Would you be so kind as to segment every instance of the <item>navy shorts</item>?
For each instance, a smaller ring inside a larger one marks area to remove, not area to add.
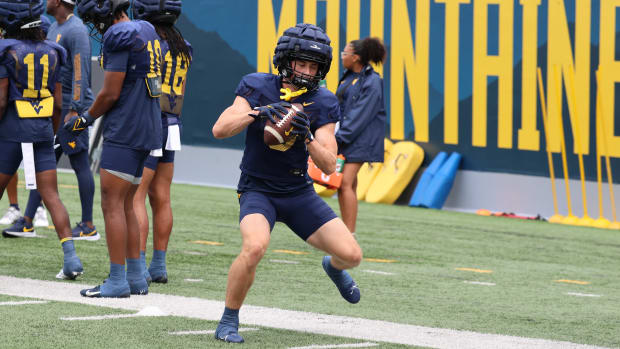
[[[162,130],[162,157],[156,157],[149,155],[145,162],[144,166],[154,171],[157,169],[158,163],[174,163],[175,151],[165,150],[166,145],[168,136],[168,127],[163,125]]]
[[[134,184],[139,184],[142,176],[145,161],[149,153],[147,150],[138,150],[124,147],[107,143],[104,142],[101,157],[101,168],[117,176]]]
[[[16,172],[23,158],[21,144],[22,143],[0,140],[0,173],[12,175]],[[53,141],[46,141],[33,143],[35,170],[37,172],[41,172],[49,170],[56,169],[56,158],[53,146]]]
[[[263,192],[251,191],[240,193],[239,201],[240,203],[240,222],[247,215],[256,213],[261,214],[266,218],[269,223],[272,231],[276,221],[284,223],[296,234],[305,241],[317,230],[326,223],[337,217],[333,210],[318,195],[314,190],[304,190],[304,191],[285,196],[283,195],[275,195]]]

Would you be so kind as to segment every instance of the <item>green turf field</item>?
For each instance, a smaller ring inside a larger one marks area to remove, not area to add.
[[[319,265],[323,254],[306,245],[283,225],[276,224],[270,247],[257,272],[257,278],[245,304],[388,321],[415,325],[563,341],[620,348],[620,232],[564,226],[460,213],[360,203],[357,234],[366,259],[352,274],[362,290],[362,301],[357,306],[344,302]],[[171,281],[166,285],[152,285],[151,292],[195,297],[223,301],[228,268],[239,250],[238,205],[235,190],[183,185],[173,185],[174,227],[168,254],[168,273]],[[50,343],[63,344],[69,327],[72,335],[80,339],[69,342],[69,346],[98,347],[105,333],[117,332],[120,339],[112,344],[138,348],[152,338],[158,347],[176,347],[221,346],[209,336],[170,336],[170,330],[215,329],[216,323],[176,317],[122,319],[72,326],[58,317],[118,313],[107,308],[52,302],[48,305],[0,306],[0,318],[16,320],[3,325],[1,347],[43,347]],[[62,264],[62,253],[53,229],[36,229],[41,239],[0,239],[0,274],[52,281]],[[273,329],[243,334],[256,347],[287,347],[326,343],[355,343],[355,340]],[[76,247],[86,269],[79,283],[98,284],[108,273],[108,261],[105,239],[96,242],[78,241]],[[61,196],[74,223],[80,219],[80,207],[76,180],[73,175],[60,174]],[[104,229],[97,191],[95,202],[95,223],[101,233]],[[27,199],[26,191],[20,188],[20,204],[24,210]],[[195,241],[218,242],[222,245],[199,244]],[[327,199],[328,203],[337,210],[337,200]],[[0,208],[3,212],[9,204],[3,198]],[[282,253],[279,249],[306,253],[300,254]],[[0,296],[0,302],[18,299]],[[202,279],[202,282],[188,282],[184,279]],[[580,281],[581,285],[556,280]]]

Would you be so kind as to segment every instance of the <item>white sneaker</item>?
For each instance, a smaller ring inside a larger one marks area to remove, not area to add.
[[[12,206],[10,206],[5,214],[0,220],[0,224],[5,225],[13,224],[17,219],[21,217],[21,211],[17,209]]]
[[[33,225],[36,227],[48,227],[49,225],[46,210],[43,206],[39,206],[36,211],[35,215],[33,219]]]

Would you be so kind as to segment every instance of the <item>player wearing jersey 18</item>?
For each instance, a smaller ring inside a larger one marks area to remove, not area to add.
[[[148,193],[153,219],[153,256],[146,275],[148,280],[159,283],[166,283],[168,279],[166,263],[166,254],[168,243],[172,229],[173,217],[170,202],[170,188],[173,176],[175,151],[179,151],[181,147],[180,137],[181,117],[187,74],[192,58],[192,47],[183,37],[175,24],[181,12],[181,0],[134,0],[132,6],[134,19],[142,19],[151,22],[161,39],[161,51],[163,59],[162,72],[163,81],[162,88],[162,95],[160,99],[162,129],[161,156],[149,156],[146,161],[141,183],[135,196],[134,206],[140,226],[141,244],[141,259],[145,266],[146,249],[149,227],[149,222],[145,204],[145,200]]]
[[[103,86],[91,107],[81,115],[72,117],[64,126],[69,132],[77,135],[93,123],[94,119],[105,115],[102,121],[103,133],[103,147],[101,157],[101,198],[110,263],[110,276],[102,285],[80,291],[82,295],[88,297],[127,297],[131,294],[148,294],[148,286],[139,257],[140,236],[138,223],[133,207],[134,196],[142,176],[144,162],[151,151],[161,148],[161,110],[159,104],[159,97],[161,93],[161,79],[160,75],[161,53],[159,37],[150,23],[143,21],[131,21],[128,16],[129,0],[80,0],[77,4],[77,12],[84,22],[90,24],[103,38],[102,60],[105,72]]]
[[[64,265],[58,277],[73,279],[83,272],[81,261],[76,254],[71,235],[68,214],[58,195],[57,187],[56,166],[53,144],[54,132],[60,123],[62,99],[62,92],[59,80],[60,67],[64,64],[66,54],[64,49],[55,43],[45,40],[40,18],[44,8],[41,0],[9,0],[0,2],[0,26],[6,33],[5,39],[0,42],[0,198],[23,159],[27,184],[35,184],[49,210],[64,251]],[[31,182],[34,175],[36,183]],[[23,231],[25,235],[31,232]]]

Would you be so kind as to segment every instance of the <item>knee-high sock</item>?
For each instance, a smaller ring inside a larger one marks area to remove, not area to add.
[[[83,151],[69,156],[71,165],[75,172],[78,181],[79,191],[82,209],[82,222],[92,221],[93,204],[95,187],[94,180],[92,173],[90,170],[88,155],[88,151]]]
[[[38,191],[36,190],[30,190],[29,193],[29,197],[28,201],[24,215],[25,216],[31,219],[33,219],[37,209],[41,204],[41,197]]]

